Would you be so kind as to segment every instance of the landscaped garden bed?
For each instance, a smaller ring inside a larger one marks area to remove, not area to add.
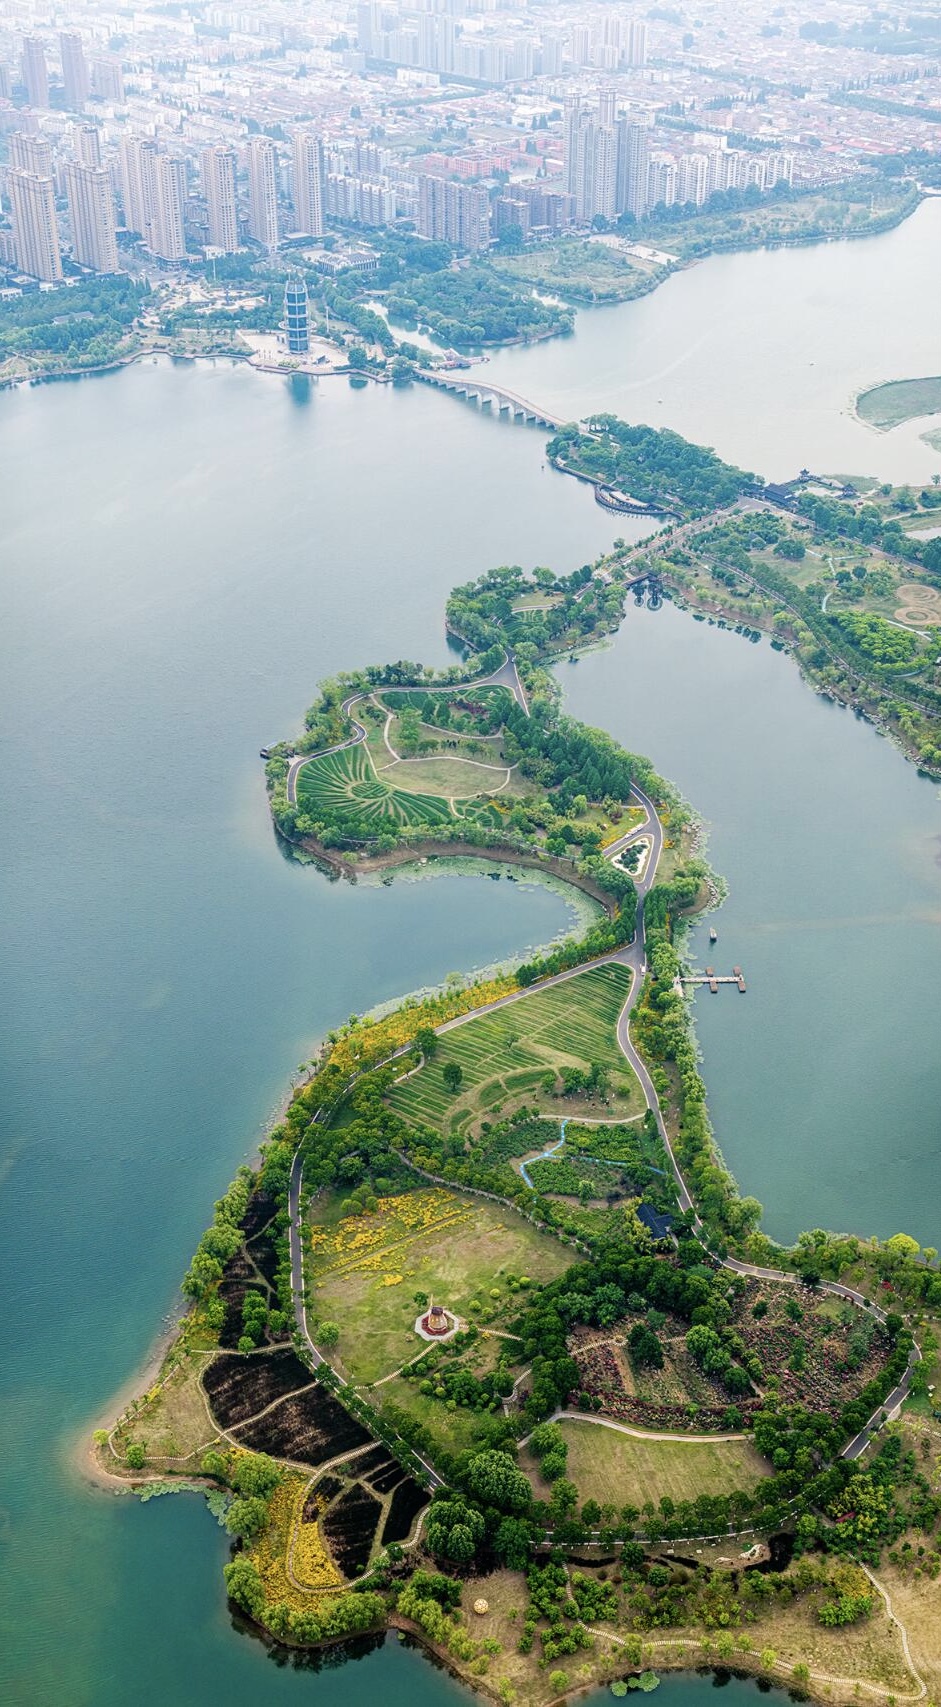
[[[390,1501],[381,1537],[382,1546],[387,1546],[393,1543],[401,1543],[408,1539],[417,1516],[429,1502],[430,1494],[413,1479],[409,1477],[395,1488]]]
[[[221,1428],[230,1429],[248,1420],[275,1400],[310,1384],[313,1379],[311,1371],[291,1349],[284,1348],[271,1353],[248,1356],[224,1352],[214,1358],[203,1373],[202,1382],[213,1415]]]
[[[257,1451],[315,1468],[368,1442],[371,1438],[367,1430],[353,1418],[322,1384],[318,1383],[302,1392],[291,1394],[255,1420],[239,1426],[238,1436],[240,1443]]]
[[[351,1579],[362,1574],[368,1564],[382,1512],[382,1503],[362,1483],[357,1483],[331,1505],[322,1520],[322,1527],[334,1559],[345,1576]]]

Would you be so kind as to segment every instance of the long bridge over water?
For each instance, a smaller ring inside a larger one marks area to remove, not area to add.
[[[444,373],[439,370],[415,369],[414,379],[474,402],[481,408],[489,406],[499,413],[507,413],[513,418],[545,428],[559,428],[564,424],[563,420],[505,388],[495,385],[470,373]]]

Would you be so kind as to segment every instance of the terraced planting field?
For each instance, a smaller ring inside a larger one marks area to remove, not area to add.
[[[616,1042],[616,1021],[630,988],[630,971],[617,963],[590,969],[572,979],[473,1020],[441,1036],[436,1055],[418,1073],[394,1087],[388,1097],[393,1108],[407,1120],[443,1131],[474,1133],[482,1120],[505,1117],[525,1102],[546,1114],[627,1120],[643,1112],[645,1105],[641,1091]],[[608,1102],[580,1094],[564,1096],[547,1089],[543,1081],[551,1074],[559,1092],[566,1067],[587,1075],[595,1062],[611,1075]],[[451,1092],[444,1081],[444,1067],[455,1062],[463,1075],[457,1092]]]
[[[380,1200],[376,1213],[333,1219],[334,1200],[316,1199],[309,1238],[312,1317],[338,1322],[341,1332],[336,1358],[355,1383],[371,1383],[388,1376],[423,1350],[413,1326],[419,1310],[414,1293],[421,1292],[467,1320],[480,1322],[504,1310],[511,1295],[510,1277],[546,1281],[562,1273],[571,1261],[571,1253],[556,1239],[539,1231],[510,1209],[436,1188]]]
[[[348,815],[353,829],[363,826],[378,835],[385,829],[418,828],[436,826],[462,819],[493,821],[498,815],[487,801],[475,799],[459,806],[441,795],[399,789],[384,781],[376,772],[364,746],[358,745],[322,755],[310,761],[299,773],[297,787],[299,804],[316,818],[319,810],[333,820]],[[488,772],[483,773],[498,783],[501,776]]]

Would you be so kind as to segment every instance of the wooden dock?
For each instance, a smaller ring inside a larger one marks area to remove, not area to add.
[[[741,967],[735,966],[730,975],[717,974],[712,967],[707,966],[703,972],[696,971],[680,977],[680,981],[682,985],[701,986],[709,985],[710,993],[717,994],[720,985],[735,985],[742,994],[746,993],[746,984]]]

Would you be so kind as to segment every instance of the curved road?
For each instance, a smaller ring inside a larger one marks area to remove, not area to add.
[[[318,752],[295,755],[290,760],[286,783],[288,804],[297,805],[297,778],[299,773],[311,760],[358,745],[365,740],[367,731],[364,725],[352,715],[352,708],[361,701],[372,698],[374,694],[389,694],[412,692],[417,687],[430,693],[453,692],[468,688],[488,686],[504,686],[528,716],[529,707],[513,654],[508,651],[502,665],[489,675],[466,682],[446,683],[390,684],[356,692],[342,702],[341,713],[352,722],[354,733],[348,738]]]
[[[600,964],[621,963],[632,972],[630,990],[617,1020],[618,1045],[637,1077],[657,1125],[674,1176],[681,1211],[693,1213],[693,1232],[705,1247],[705,1232],[676,1158],[652,1079],[630,1036],[630,1020],[641,994],[646,971],[644,901],[655,880],[663,845],[663,828],[654,803],[638,785],[632,784],[631,797],[645,810],[645,820],[605,849],[606,858],[613,859],[641,836],[650,836],[651,846],[642,877],[636,881],[638,901],[635,937],[630,944],[451,1019],[435,1028],[440,1035],[536,992],[567,981]],[[302,1164],[300,1147],[294,1156],[289,1191],[291,1275],[296,1325],[315,1365],[326,1362],[310,1336],[304,1301],[300,1206]],[[843,1448],[841,1456],[851,1461],[859,1457],[880,1427],[909,1394],[913,1369],[922,1356],[916,1343],[912,1350],[905,1375],[856,1436]],[[474,682],[447,686],[505,685],[529,713],[512,654],[508,652],[500,671]],[[800,1284],[795,1274],[727,1258],[713,1260],[738,1275],[790,1284]],[[818,1290],[850,1301],[884,1323],[886,1314],[857,1291],[836,1282],[822,1282]],[[288,776],[288,798],[296,799],[296,774],[314,753],[295,758]],[[356,744],[365,737],[365,728],[353,718],[357,734],[327,752]],[[422,1460],[432,1479],[433,1488],[446,1485],[433,1467]],[[368,694],[359,693],[344,702],[343,711],[349,716],[351,706]],[[393,1052],[389,1061],[408,1053],[408,1044]],[[410,691],[402,687],[377,691]]]

